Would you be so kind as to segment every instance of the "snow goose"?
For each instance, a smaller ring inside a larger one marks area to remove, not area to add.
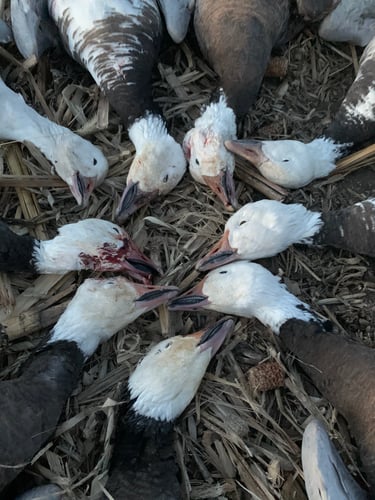
[[[100,149],[68,129],[53,122],[47,118],[40,115],[31,107],[27,105],[21,95],[14,92],[0,79],[0,101],[2,102],[3,110],[0,116],[0,139],[12,140],[32,143],[45,155],[58,175],[67,183],[78,204],[86,205],[92,190],[103,181],[107,173],[108,167],[107,161]]]
[[[122,399],[127,403],[119,407],[119,416],[113,455],[106,487],[113,498],[125,498],[129,500],[148,499],[182,499],[177,473],[178,471],[174,456],[173,429],[174,421],[184,410],[193,398],[210,361],[221,345],[227,335],[233,328],[233,320],[225,319],[196,333],[184,336],[177,336],[163,340],[151,348],[132,374],[123,389]]]
[[[273,256],[281,252],[292,244],[327,245],[375,257],[375,198],[370,198],[346,208],[327,212],[316,212],[306,209],[302,204],[285,204],[271,200],[263,200],[245,205],[230,217],[225,225],[223,236],[206,255],[198,261],[196,268],[202,272],[236,260],[254,260]]]
[[[289,17],[289,2],[285,0],[273,0],[266,2],[259,0],[216,0],[214,4],[209,0],[196,0],[194,15],[194,28],[200,49],[219,77],[222,90],[219,99],[207,106],[195,123],[193,128],[187,132],[184,141],[184,150],[189,163],[190,173],[196,181],[208,185],[219,197],[227,209],[232,210],[238,207],[233,184],[234,158],[224,147],[224,141],[236,139],[236,117],[241,118],[248,112],[251,105],[255,102],[270,56],[272,48],[280,41],[286,30]]]
[[[126,231],[114,223],[99,219],[86,219],[75,223],[67,224],[59,228],[57,236],[50,240],[37,240],[27,235],[17,235],[4,223],[0,221],[0,272],[15,272],[28,271],[40,273],[64,274],[69,271],[87,269],[98,271],[124,271],[134,278],[146,281],[159,272],[154,263],[139,250]]]
[[[87,279],[78,289],[72,300],[52,330],[49,339],[33,352],[21,368],[21,373],[17,378],[0,381],[0,421],[2,431],[0,435],[0,491],[19,474],[48,439],[52,436],[65,403],[78,382],[84,362],[95,351],[99,344],[105,341],[144,313],[165,302],[177,293],[177,288],[171,287],[149,286],[131,283],[122,276],[103,280]]]

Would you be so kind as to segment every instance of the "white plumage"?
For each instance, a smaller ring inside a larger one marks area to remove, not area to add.
[[[95,279],[86,279],[78,289],[75,295],[53,329],[49,344],[62,340],[75,342],[86,357],[90,356],[96,349],[100,343],[108,339],[117,332],[132,322],[142,314],[159,305],[166,302],[177,293],[178,289],[173,287],[147,286],[133,283],[121,276],[101,280]],[[153,293],[149,300],[147,293],[159,291],[159,294]]]
[[[252,260],[273,256],[284,250],[293,243],[309,243],[313,235],[318,231],[322,224],[320,213],[308,211],[302,204],[285,204],[271,200],[263,200],[247,204],[230,217],[224,228],[229,231],[229,243],[237,252],[239,258]]]
[[[306,321],[317,319],[311,312],[309,306],[300,301],[297,297],[288,292],[284,284],[280,283],[280,279],[258,264],[245,261],[239,261],[222,266],[209,272],[198,285],[181,296],[172,300],[169,306],[171,310],[192,310],[202,308],[243,317],[255,317],[265,325],[270,327],[274,333],[278,334],[281,325],[289,319],[300,319]],[[198,297],[204,300],[194,300]]]
[[[108,163],[101,150],[65,127],[59,125],[40,115],[36,111],[26,104],[21,95],[14,92],[0,79],[0,100],[3,106],[0,118],[0,138],[10,140],[33,143],[47,158],[51,163],[53,168],[57,173],[69,186],[74,196],[79,204],[87,202],[88,197],[94,188],[104,180],[108,169]]]

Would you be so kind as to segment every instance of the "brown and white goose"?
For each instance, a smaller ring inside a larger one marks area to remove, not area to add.
[[[67,399],[77,384],[85,360],[92,355],[98,346],[144,313],[165,302],[177,294],[177,288],[171,287],[149,286],[131,283],[122,276],[103,280],[87,279],[78,289],[74,297],[52,330],[49,339],[31,353],[29,358],[21,368],[20,374],[14,379],[0,381],[0,423],[2,431],[0,435],[0,492],[22,471],[47,440],[52,437],[61,413]],[[5,493],[1,498],[7,498]]]
[[[236,118],[240,119],[247,113],[257,97],[273,47],[277,45],[285,34],[289,17],[289,0],[272,0],[265,2],[261,0],[217,0],[213,3],[209,0],[196,0],[194,15],[194,28],[198,43],[203,55],[218,75],[222,89],[219,99],[207,106],[184,139],[184,148],[189,164],[190,173],[196,181],[208,185],[219,197],[227,209],[238,208],[233,184],[234,158],[224,147],[224,141],[236,139]]]
[[[127,179],[127,186],[122,196],[117,212],[117,217],[121,222],[140,207],[159,195],[164,195],[174,188],[182,178],[186,168],[186,163],[181,147],[168,132],[164,121],[153,102],[151,80],[153,68],[157,60],[163,33],[162,17],[156,0],[82,0],[78,2],[71,0],[49,0],[49,11],[56,23],[65,45],[70,54],[87,69],[108,98],[110,103],[121,118],[136,149],[136,154],[129,171]]]
[[[336,167],[335,162],[348,148],[353,147],[357,148],[375,139],[375,93],[373,83],[375,79],[375,35],[367,46],[361,57],[359,71],[353,83],[349,89],[334,118],[320,137],[316,138],[309,143],[305,143],[295,140],[261,141],[247,139],[243,140],[228,140],[225,144],[228,150],[245,158],[255,166],[266,179],[286,188],[298,188],[307,185],[314,179],[327,176]]]
[[[375,406],[375,388],[372,382],[375,375],[375,350],[327,332],[329,325],[318,316],[309,306],[287,291],[278,278],[257,263],[238,261],[212,270],[193,288],[170,302],[169,309],[190,311],[202,308],[245,317],[254,317],[278,335],[283,345],[293,353],[301,364],[301,368],[307,373],[320,391],[337,409],[346,418],[358,446],[364,471],[370,484],[371,495],[375,494],[375,428],[374,424]]]

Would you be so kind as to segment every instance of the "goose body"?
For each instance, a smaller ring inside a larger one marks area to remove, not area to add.
[[[3,431],[0,436],[0,491],[19,474],[45,442],[52,436],[65,403],[78,381],[85,359],[93,354],[100,343],[108,339],[143,313],[165,302],[176,294],[176,288],[149,286],[131,283],[123,277],[117,277],[104,280],[87,279],[78,289],[74,297],[52,330],[49,340],[33,352],[21,368],[21,373],[17,378],[0,381],[0,423]]]
[[[224,234],[214,247],[197,263],[196,268],[202,272],[236,260],[254,260],[273,256],[284,250],[292,244],[328,245],[375,257],[375,198],[369,198],[350,207],[324,213],[310,211],[300,204],[286,204],[271,200],[263,200],[245,205],[229,218],[225,226]]]
[[[265,2],[258,0],[218,0],[213,3],[208,0],[196,0],[194,15],[194,27],[199,46],[203,55],[218,75],[223,95],[218,101],[210,104],[196,121],[193,128],[186,135],[184,144],[191,174],[199,182],[206,184],[218,194],[226,207],[236,208],[236,201],[234,197],[233,188],[228,179],[232,179],[235,159],[224,150],[224,141],[233,139],[236,133],[236,118],[242,118],[249,110],[256,98],[273,48],[281,39],[285,33],[289,16],[289,5],[287,0],[273,0]],[[226,184],[229,189],[225,192]]]
[[[320,21],[332,11],[340,1],[334,0],[296,0],[297,7],[299,15],[303,17],[303,19],[309,22],[316,22]]]
[[[323,424],[318,419],[312,419],[304,430],[302,445],[302,463],[304,472],[306,492],[309,500],[320,500],[325,497],[328,500],[366,500],[367,496],[355,481],[344,464],[338,452],[331,442]]]
[[[128,402],[120,407],[114,450],[106,488],[113,498],[125,498],[129,500],[178,499],[182,498],[177,477],[178,470],[175,460],[173,438],[173,426],[175,419],[179,416],[194,397],[210,361],[235,323],[230,319],[224,319],[213,325],[193,334],[168,338],[154,346],[137,366],[123,390],[121,399]]]
[[[111,105],[122,119],[136,148],[136,155],[130,168],[127,181],[127,187],[121,200],[117,215],[119,220],[124,220],[140,206],[145,204],[157,195],[166,193],[173,189],[183,176],[186,166],[182,148],[168,133],[164,121],[157,111],[152,99],[151,77],[153,68],[158,56],[163,32],[162,18],[156,0],[146,0],[142,2],[135,0],[83,0],[79,2],[72,0],[49,0],[49,11],[57,25],[66,47],[70,54],[88,70],[98,85],[107,96]]]
[[[4,223],[0,222],[0,272],[17,272],[28,271],[40,273],[64,274],[69,271],[88,269],[99,271],[124,271],[139,280],[149,280],[153,274],[159,272],[151,260],[144,255],[121,227],[111,222],[99,219],[86,219],[75,223],[65,225],[59,228],[57,236],[50,240],[37,240],[27,235],[21,236],[16,234]]]
[[[254,317],[278,335],[284,346],[292,352],[301,363],[303,369],[322,393],[338,410],[347,420],[358,445],[365,472],[374,492],[375,480],[375,441],[374,413],[375,407],[375,392],[372,381],[375,374],[375,350],[326,332],[328,327],[309,306],[287,291],[275,276],[258,264],[244,261],[239,261],[211,270],[197,285],[180,296],[174,298],[169,304],[170,310],[188,310],[206,309],[246,317]]]
[[[375,6],[373,0],[341,0],[335,4],[335,8],[324,17],[319,27],[319,34],[321,38],[335,42],[348,42],[355,45],[366,46],[375,35]]]
[[[11,0],[11,7],[10,5],[12,28],[15,42],[19,51],[25,59],[31,58],[33,56],[37,59],[50,47],[56,45],[58,38],[56,27],[49,15],[48,8],[48,0]]]
[[[359,147],[369,141],[373,141],[375,134],[375,93],[373,85],[375,78],[375,36],[367,46],[361,57],[359,71],[353,83],[349,89],[334,118],[324,132],[323,136],[306,143],[294,140],[264,141],[245,140],[239,141],[228,140],[225,145],[230,151],[243,157],[251,162],[262,174],[268,180],[287,188],[298,188],[306,185],[316,178],[324,177],[334,170],[336,161],[348,147]]]
[[[195,4],[195,0],[159,0],[158,3],[164,17],[167,31],[172,39],[175,43],[181,43],[185,37],[188,30],[191,15],[194,9]]]
[[[51,163],[55,171],[68,185],[78,204],[86,204],[89,196],[95,187],[103,181],[107,173],[108,167],[107,161],[100,149],[63,126],[61,126],[42,116],[25,103],[21,95],[14,92],[0,79],[0,99],[3,107],[0,119],[0,139],[13,140],[23,142],[31,142],[42,152]]]
[[[67,496],[64,495],[62,489],[55,484],[51,483],[45,485],[39,486],[31,489],[16,497],[15,500],[67,500]]]
[[[0,43],[5,44],[6,44],[12,41],[13,39],[12,31],[9,27],[6,22],[1,19],[0,20]]]
[[[302,369],[308,374],[314,384],[347,420],[352,434],[356,441],[365,473],[370,484],[370,499],[375,492],[375,430],[374,426],[375,392],[372,382],[375,371],[375,351],[370,348],[342,337],[324,332],[318,326],[299,321],[288,321],[280,329],[280,338],[284,346],[292,352],[301,364]],[[349,495],[344,498],[357,498]]]
[[[238,261],[220,267],[209,272],[194,288],[171,300],[168,307],[172,310],[190,310],[206,309],[249,318],[254,317],[265,325],[270,327],[274,333],[278,334],[281,326],[290,318],[321,323],[316,316],[311,312],[309,307],[287,291],[286,287],[281,283],[279,278],[260,265],[252,262]]]

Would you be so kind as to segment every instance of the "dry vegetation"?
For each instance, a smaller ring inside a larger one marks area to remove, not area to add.
[[[313,414],[325,419],[336,445],[355,476],[360,479],[357,449],[351,440],[347,424],[327,401],[322,398],[290,357],[280,352],[278,340],[257,321],[237,318],[235,331],[211,365],[196,397],[176,426],[176,449],[185,496],[192,499],[302,499],[306,498],[300,459],[302,431]],[[78,208],[66,185],[50,172],[48,161],[34,148],[3,142],[0,146],[0,173],[16,176],[7,187],[3,182],[0,192],[0,216],[15,225],[13,229],[43,238],[54,236],[59,226],[88,216],[112,220],[134,151],[118,119],[87,73],[65,55],[53,54],[30,69],[25,68],[15,48],[0,48],[1,76],[37,110],[91,140],[103,149],[110,162],[109,176],[100,188],[95,191],[87,208]],[[66,406],[56,433],[23,474],[23,485],[31,478],[39,482],[53,481],[64,488],[69,499],[93,498],[99,493],[110,455],[110,441],[114,428],[116,391],[148,347],[165,336],[192,331],[212,318],[214,314],[169,313],[163,308],[140,319],[98,349],[86,364],[80,383]],[[321,132],[330,119],[354,77],[360,52],[345,44],[336,46],[322,41],[306,30],[284,50],[290,64],[285,80],[265,80],[258,100],[245,125],[245,133],[260,138],[295,138],[309,140]],[[290,290],[334,322],[340,335],[356,338],[367,345],[374,346],[375,296],[374,260],[337,250],[294,247],[275,258],[263,262],[270,270],[283,276]],[[173,193],[136,213],[125,226],[138,245],[165,269],[160,283],[187,287],[198,278],[193,265],[217,239],[228,216],[218,201],[187,175]],[[0,356],[0,378],[4,379],[15,375],[19,366],[61,313],[77,287],[89,273],[70,273],[64,276],[1,275],[1,322],[7,326],[3,335]],[[155,78],[155,95],[169,123],[173,134],[180,142],[216,85],[215,76],[190,44],[163,52]],[[292,193],[289,199],[317,209],[327,210],[361,200],[375,191],[375,167],[369,166],[343,178],[339,174]],[[248,382],[247,370],[266,359],[276,361],[285,374],[284,387],[258,394]],[[241,205],[263,197],[248,184],[245,166],[242,162],[237,171],[236,184]]]

